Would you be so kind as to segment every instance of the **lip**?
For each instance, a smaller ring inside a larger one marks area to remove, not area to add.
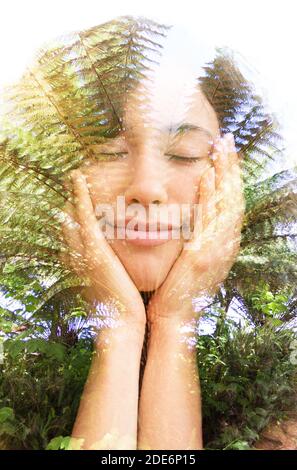
[[[125,233],[126,237],[125,240],[129,243],[138,246],[158,246],[163,244],[173,239],[173,234],[177,232],[177,230],[168,230],[146,231],[132,230],[126,229]]]
[[[153,232],[158,231],[164,231],[179,230],[181,226],[174,226],[171,224],[164,222],[158,221],[155,223],[144,222],[140,220],[135,220],[132,218],[126,218],[125,221],[118,221],[116,225],[113,226],[121,228],[126,227],[127,230],[127,226],[132,220],[133,222],[133,226],[132,230],[137,231],[145,231],[149,232],[149,231]],[[151,226],[153,228],[150,230]]]
[[[133,225],[136,229],[127,228],[128,223],[133,219],[126,219],[124,223],[119,222],[117,225],[106,223],[112,227],[111,228],[124,230],[125,237],[123,239],[130,244],[137,246],[144,246],[148,247],[157,246],[164,244],[173,239],[173,235],[180,232],[180,227],[174,227],[170,224],[168,224],[157,222],[157,230],[150,230],[150,223],[142,223],[139,221]]]

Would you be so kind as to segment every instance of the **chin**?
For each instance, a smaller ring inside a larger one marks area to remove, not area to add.
[[[149,247],[137,246],[133,245],[125,240],[114,240],[111,246],[119,258],[138,290],[145,292],[157,290],[165,280],[174,263],[182,250],[183,244],[181,240],[170,240],[163,244],[158,246]]]

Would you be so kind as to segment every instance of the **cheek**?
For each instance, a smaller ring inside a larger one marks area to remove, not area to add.
[[[170,179],[168,183],[168,191],[169,199],[179,204],[194,204],[198,202],[200,180],[202,175],[211,165],[209,161],[203,161],[188,167],[183,167],[178,169],[174,172],[175,173],[171,172]]]
[[[125,167],[121,168],[119,165],[115,166],[110,163],[107,168],[103,165],[95,167],[83,169],[83,173],[85,174],[89,188],[90,193],[92,200],[95,205],[98,203],[111,203],[116,200],[116,196],[123,193],[127,184],[129,172]]]

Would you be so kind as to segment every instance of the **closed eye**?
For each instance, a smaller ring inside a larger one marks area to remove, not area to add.
[[[114,156],[115,159],[120,159],[125,157],[128,153],[129,152],[101,152],[97,154],[99,155],[95,155],[95,159],[104,159],[106,156],[106,159],[111,160],[112,160]]]
[[[165,156],[169,157],[169,160],[178,161],[184,163],[188,162],[189,163],[193,163],[197,161],[202,159],[204,157],[187,157],[179,155],[171,154],[165,154]],[[207,158],[206,156],[205,158]]]
[[[115,155],[120,156],[125,155],[129,152],[101,152],[102,155]]]

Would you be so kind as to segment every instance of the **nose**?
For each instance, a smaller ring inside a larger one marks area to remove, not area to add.
[[[153,158],[146,153],[140,154],[134,160],[131,172],[131,178],[130,183],[125,192],[126,205],[129,205],[134,203],[138,203],[147,206],[150,204],[166,204],[168,201],[168,196],[164,178],[164,171],[158,163],[158,158]]]

